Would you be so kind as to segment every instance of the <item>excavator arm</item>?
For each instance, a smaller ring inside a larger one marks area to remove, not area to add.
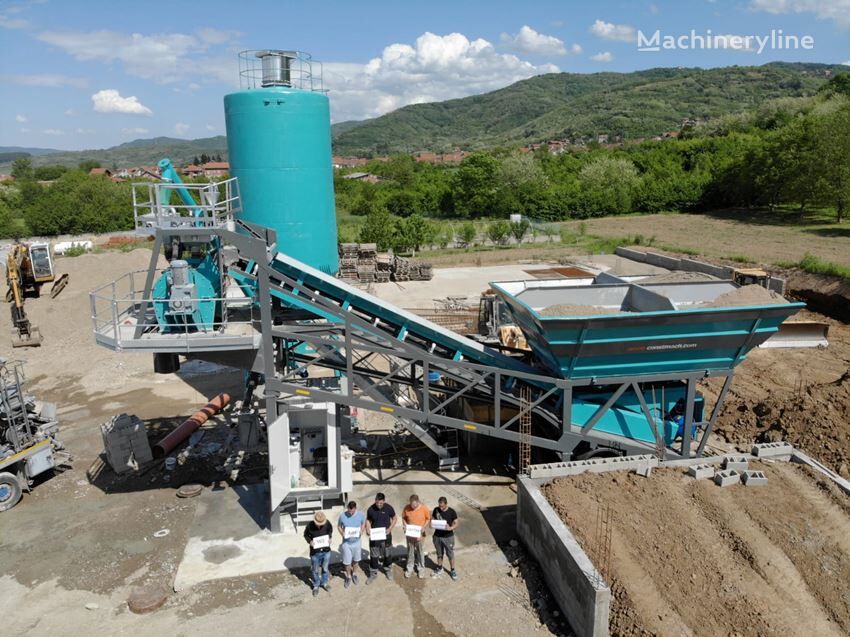
[[[38,328],[31,324],[24,309],[24,287],[22,269],[24,262],[28,257],[26,246],[15,244],[8,254],[6,271],[8,288],[7,293],[7,300],[11,305],[12,337],[12,347],[39,346],[43,339]]]

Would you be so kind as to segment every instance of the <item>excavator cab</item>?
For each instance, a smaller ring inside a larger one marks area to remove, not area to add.
[[[45,243],[33,243],[29,245],[29,258],[32,280],[38,285],[53,281],[55,277],[53,261],[51,256],[49,244]]]

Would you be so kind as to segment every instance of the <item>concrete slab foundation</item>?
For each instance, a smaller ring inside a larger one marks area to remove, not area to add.
[[[517,481],[517,532],[524,544],[538,562],[546,565],[542,572],[552,594],[578,637],[603,637],[608,635],[608,627],[611,592],[599,573],[574,536],[546,500],[539,488],[541,481],[522,477]]]

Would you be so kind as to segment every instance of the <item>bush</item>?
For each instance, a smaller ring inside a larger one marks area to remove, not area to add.
[[[510,223],[504,220],[498,220],[490,223],[487,227],[487,236],[494,245],[506,245],[510,237],[511,231]]]
[[[455,236],[456,240],[460,247],[467,248],[472,244],[476,236],[476,230],[474,224],[471,222],[465,222],[460,227]]]

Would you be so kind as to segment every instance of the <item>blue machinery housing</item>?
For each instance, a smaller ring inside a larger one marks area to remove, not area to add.
[[[481,435],[526,444],[561,456],[642,453],[687,457],[701,454],[729,388],[736,366],[804,304],[782,302],[756,306],[712,307],[717,298],[738,288],[731,281],[649,285],[602,274],[592,279],[493,283],[533,350],[526,358],[513,357],[447,330],[338,280],[327,98],[322,92],[299,89],[291,73],[297,53],[258,51],[262,64],[258,86],[225,97],[232,179],[220,186],[182,185],[168,163],[162,173],[169,179],[136,216],[138,230],[155,234],[154,253],[142,285],[129,276],[91,293],[95,340],[112,349],[154,352],[158,371],[174,371],[177,355],[226,363],[251,371],[252,383],[263,383],[267,424],[285,412],[287,399],[297,396],[390,413],[449,465],[456,462],[456,439],[461,431],[471,447]],[[696,384],[709,376],[726,379],[711,414],[707,414]],[[337,390],[314,381],[330,371],[341,381]],[[569,307],[595,307],[594,315],[574,316]],[[156,270],[161,251],[170,263],[164,274]],[[565,316],[549,316],[552,306],[565,306]],[[531,418],[530,432],[519,428],[525,415]],[[183,208],[175,213],[174,190]]]

